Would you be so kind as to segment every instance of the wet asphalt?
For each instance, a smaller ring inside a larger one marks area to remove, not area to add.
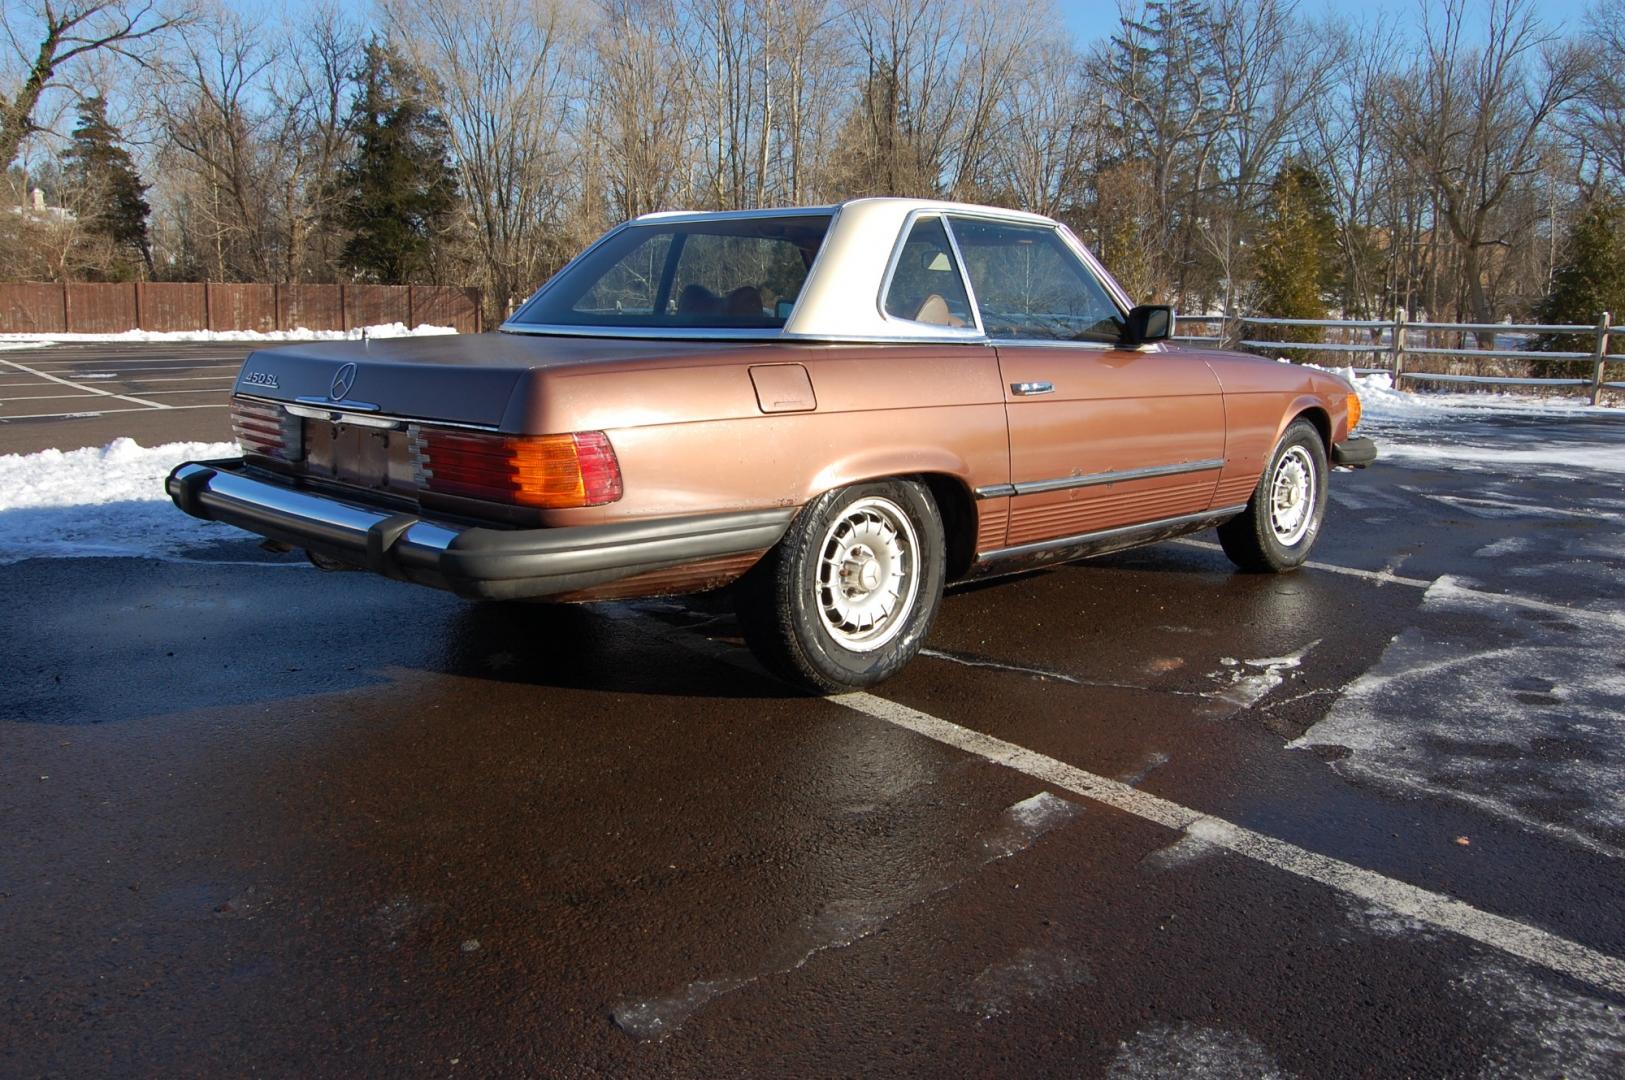
[[[1625,997],[1115,809],[833,702],[795,695],[754,667],[723,599],[567,608],[479,605],[361,574],[325,574],[231,536],[161,559],[34,559],[0,566],[0,1074],[8,1076],[341,1076],[1610,1077],[1625,1074]],[[1234,574],[1209,535],[950,592],[925,655],[876,696],[1398,881],[1431,890],[1613,957],[1625,957],[1625,713],[1620,472],[1597,467],[1597,453],[1625,453],[1625,419],[1483,416],[1372,428],[1402,452],[1367,472],[1338,474],[1315,566],[1282,578]],[[96,445],[90,418],[29,427],[50,445]],[[213,439],[224,415],[195,409],[178,438]]]

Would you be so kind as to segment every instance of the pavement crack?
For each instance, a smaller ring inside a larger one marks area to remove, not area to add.
[[[1209,693],[1168,688],[1161,688],[1132,683],[1086,679],[1047,669],[1005,663],[977,656],[932,649],[922,649],[920,655],[971,667],[992,669],[1057,681],[1084,687],[1128,690],[1140,692],[1202,698],[1212,697]]]
[[[798,952],[792,961],[750,974],[693,981],[671,993],[621,1003],[610,1010],[614,1022],[623,1032],[641,1041],[664,1039],[713,1001],[770,978],[793,973],[824,953],[845,949],[872,936],[899,917],[959,888],[987,867],[1025,851],[1044,836],[1082,814],[1083,806],[1045,791],[1008,807],[997,824],[980,837],[983,856],[950,880],[922,886],[892,898],[893,902],[880,909],[859,903],[832,903],[802,922],[816,934],[829,935]]]

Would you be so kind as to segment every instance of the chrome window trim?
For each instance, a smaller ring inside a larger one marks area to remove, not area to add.
[[[978,563],[1038,553],[1048,550],[1065,548],[1077,545],[1119,538],[1127,538],[1140,533],[1156,533],[1167,529],[1185,526],[1196,526],[1232,517],[1246,510],[1246,503],[1233,506],[1212,509],[1190,514],[1007,547],[978,553],[975,559]]]
[[[877,310],[883,321],[890,323],[901,323],[912,327],[925,326],[931,327],[933,334],[949,340],[984,341],[985,336],[971,286],[945,213],[937,208],[921,208],[912,211],[905,217],[896,237],[875,300]],[[942,226],[949,243],[961,283],[969,304],[973,320],[972,327],[947,327],[894,315],[887,310],[886,302],[896,270],[914,227],[922,219],[935,216]]]
[[[841,204],[826,204],[818,206],[774,208],[770,207],[717,211],[656,211],[643,214],[630,220],[624,224],[717,220],[743,220],[758,217],[789,217],[833,215],[839,212]]]
[[[710,331],[687,328],[680,330],[593,328],[550,326],[513,328],[512,333],[561,336],[619,338],[645,340],[669,340],[716,341],[720,343],[765,343],[819,345],[899,344],[923,346],[936,345],[989,345],[988,340],[980,336],[947,336],[860,334],[819,334],[748,330]],[[907,325],[931,325],[908,322],[904,320]]]
[[[1056,348],[1079,349],[1086,351],[1111,351],[1123,348],[1120,345],[1102,342],[1061,339],[1026,338],[989,338],[990,343],[1002,348]]]
[[[1066,477],[988,486],[976,490],[975,494],[978,499],[1032,495],[1056,491],[1219,470],[1227,464],[1226,459],[1206,460]]]

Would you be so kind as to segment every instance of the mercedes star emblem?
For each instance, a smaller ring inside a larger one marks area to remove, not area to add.
[[[350,362],[341,366],[336,373],[330,385],[329,394],[330,399],[334,401],[344,400],[349,394],[354,384],[357,372],[356,363]]]

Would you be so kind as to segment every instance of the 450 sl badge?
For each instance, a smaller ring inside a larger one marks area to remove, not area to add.
[[[244,373],[242,381],[246,385],[259,386],[274,389],[279,387],[278,381],[275,376],[269,373],[258,371],[253,371]]]

